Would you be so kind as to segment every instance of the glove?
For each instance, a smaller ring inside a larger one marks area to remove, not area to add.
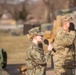
[[[70,25],[69,30],[72,31],[70,30],[75,31],[75,28],[74,23],[71,22]]]
[[[49,44],[48,47],[48,51],[52,51],[53,47],[52,44]]]

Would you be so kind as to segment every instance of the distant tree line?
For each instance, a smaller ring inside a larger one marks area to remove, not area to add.
[[[0,0],[0,18],[5,10],[6,11],[11,14],[12,18],[13,18],[17,21],[20,19],[24,21],[26,21],[28,15],[32,13],[34,13],[39,16],[41,17],[42,16],[45,20],[45,22],[48,22],[46,23],[51,22],[55,19],[56,13],[55,12],[61,9],[70,8],[72,8],[76,6],[75,2],[76,4],[76,0],[37,0],[37,3],[35,0],[35,2],[32,0],[23,0],[23,2],[20,2],[19,4],[19,2],[15,4],[8,3],[6,2],[10,0],[3,0],[3,3],[2,0]],[[40,8],[43,8],[44,9],[44,13],[42,9],[40,11]],[[40,5],[41,1],[42,3],[40,7]],[[37,7],[39,7],[38,9],[37,11]],[[42,11],[42,15],[40,14]]]
[[[0,18],[2,16],[3,12],[7,11],[7,12],[11,14],[12,18],[14,18],[16,21],[20,19],[22,20],[26,20],[28,13],[29,13],[26,9],[27,1],[29,0],[25,0],[25,1],[20,3],[14,4],[7,3],[8,0],[4,0],[3,2],[0,2]]]

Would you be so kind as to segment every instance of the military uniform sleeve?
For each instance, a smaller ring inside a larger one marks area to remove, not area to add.
[[[27,69],[31,69],[35,67],[33,66],[36,66],[36,64],[31,56],[33,54],[31,53],[32,51],[31,49],[30,51],[31,47],[29,50],[29,47],[26,51],[25,60],[25,67],[26,65]]]
[[[59,32],[57,36],[57,38],[61,41],[63,41],[59,43],[64,46],[68,46],[72,44],[74,40],[75,36],[75,31],[70,31],[69,33],[65,33]]]
[[[1,48],[0,50],[0,63],[4,62],[3,61],[2,50]]]

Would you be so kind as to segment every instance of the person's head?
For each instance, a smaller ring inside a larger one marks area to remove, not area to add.
[[[43,37],[44,33],[42,32],[41,31],[39,27],[34,27],[36,28],[33,28],[28,31],[29,35],[31,35],[32,41],[41,42],[43,41]]]
[[[70,26],[70,22],[72,21],[72,17],[71,17],[67,15],[63,16],[62,15],[61,22],[62,24],[61,25],[64,30],[68,31]]]

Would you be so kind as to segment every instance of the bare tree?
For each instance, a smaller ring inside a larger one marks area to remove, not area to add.
[[[52,22],[55,18],[55,4],[54,6],[55,0],[43,0],[44,3],[46,7],[45,12],[46,23],[47,22]]]
[[[69,3],[69,7],[72,8],[76,7],[76,0],[70,0]]]
[[[12,18],[14,18],[16,21],[20,19],[25,20],[27,16],[27,12],[26,7],[25,5],[27,4],[25,4],[27,0],[25,0],[25,1],[21,3],[17,2],[17,4],[12,4],[6,3],[9,1],[7,0],[3,0],[5,1],[0,4],[0,5],[4,12],[6,9],[7,12],[11,14]],[[18,1],[19,1],[20,0],[18,0]]]
[[[46,7],[45,12],[45,16],[44,14],[45,18],[46,23],[47,22],[51,22],[50,15],[50,9],[49,11],[50,7],[50,0],[43,0],[44,3]]]
[[[54,19],[55,21],[55,9],[57,5],[56,4],[57,1],[55,0],[51,0],[50,9],[51,7],[51,19],[52,23]]]
[[[6,0],[0,0],[0,18],[2,15],[4,10],[3,7],[3,2],[6,3]]]

